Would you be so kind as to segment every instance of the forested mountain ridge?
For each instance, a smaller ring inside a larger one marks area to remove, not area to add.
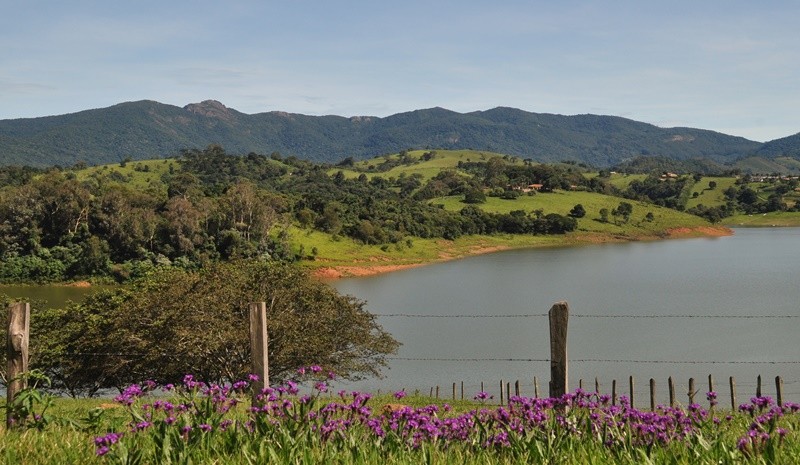
[[[203,148],[212,143],[220,144],[234,153],[279,153],[319,162],[335,162],[351,156],[360,159],[411,148],[458,149],[470,148],[504,153],[543,162],[569,160],[605,168],[638,156],[664,156],[677,159],[705,158],[720,163],[730,163],[739,158],[756,153],[765,144],[712,131],[688,128],[664,128],[615,116],[538,114],[505,107],[467,113],[459,113],[441,108],[419,110],[382,117],[311,116],[274,111],[249,115],[212,100],[180,107],[144,100],[64,115],[35,118],[0,120],[0,165],[69,166],[81,161],[90,165],[118,162],[126,158],[135,160],[174,156],[185,148]]]

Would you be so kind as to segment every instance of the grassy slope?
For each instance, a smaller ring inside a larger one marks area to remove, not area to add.
[[[736,178],[730,177],[705,177],[693,186],[692,192],[698,192],[698,198],[690,198],[687,204],[687,208],[691,208],[701,204],[711,207],[725,204],[724,190],[735,185]],[[800,212],[770,212],[772,213],[750,215],[746,214],[739,214],[724,219],[723,224],[730,226],[740,226],[771,227],[775,226],[788,227],[795,227],[800,226]],[[771,195],[772,185],[768,183],[754,183],[749,186],[757,190],[760,199],[765,200]],[[784,196],[784,201],[791,206],[800,200],[798,193],[790,193]],[[713,190],[707,188],[709,181],[716,181],[717,187]]]
[[[383,246],[366,246],[347,238],[334,239],[329,235],[292,226],[289,230],[291,242],[296,250],[309,257],[316,248],[316,258],[302,262],[312,268],[336,268],[350,274],[384,271],[436,261],[457,258],[493,250],[626,240],[649,239],[665,236],[668,230],[683,228],[701,228],[709,224],[700,218],[653,205],[633,202],[634,208],[631,220],[626,224],[603,223],[599,221],[599,210],[606,207],[610,212],[622,199],[594,193],[558,191],[530,196],[523,196],[515,200],[490,199],[480,207],[497,213],[523,209],[528,213],[541,208],[545,213],[567,214],[578,202],[587,210],[587,216],[579,220],[579,231],[561,236],[522,236],[506,235],[462,237],[454,241],[414,238],[395,245]],[[76,173],[80,180],[88,179],[93,175],[107,175],[115,170],[128,180],[124,184],[137,188],[165,189],[161,176],[168,172],[170,163],[177,169],[176,160],[154,160],[130,162],[123,168],[118,163],[87,168]],[[456,151],[438,150],[432,160],[409,165],[402,165],[385,172],[367,174],[367,176],[399,177],[403,173],[408,176],[419,172],[426,181],[443,169],[456,169],[459,161],[482,161],[494,156],[503,156],[492,152],[462,150]],[[700,190],[712,179],[717,180],[717,190],[704,192],[697,200],[709,206],[721,201],[722,192],[733,183],[733,178],[703,178],[693,189]],[[349,177],[356,177],[371,164],[377,166],[389,157],[399,157],[395,154],[356,163],[353,170],[340,169]],[[622,189],[634,179],[643,179],[645,175],[614,174],[610,181]],[[457,198],[442,198],[431,201],[457,212],[466,205]],[[425,151],[409,151],[409,156],[419,159]],[[653,212],[655,220],[651,222],[643,221],[647,212]],[[150,167],[148,172],[140,170],[145,166]],[[333,168],[331,175],[341,168]],[[800,217],[794,217],[799,225]]]
[[[123,183],[130,187],[138,189],[153,188],[166,192],[166,187],[162,180],[162,176],[168,173],[171,164],[175,171],[179,170],[178,164],[175,159],[157,159],[155,160],[147,160],[127,162],[123,168],[119,163],[89,167],[76,172],[77,179],[80,181],[85,181],[95,176],[109,176],[115,171],[124,177],[127,180]],[[148,171],[143,171],[144,167],[147,167]]]
[[[333,242],[327,234],[297,229],[291,231],[292,241],[298,249],[301,245],[306,255],[315,247],[318,253],[315,261],[303,262],[313,268],[335,268],[345,274],[357,274],[384,271],[441,260],[451,259],[494,250],[627,240],[648,239],[667,236],[667,231],[682,228],[700,228],[710,225],[701,218],[657,206],[634,202],[633,215],[627,224],[602,223],[598,220],[600,208],[615,209],[623,199],[594,193],[558,191],[554,193],[523,196],[515,200],[505,200],[491,197],[479,207],[490,212],[507,213],[515,209],[530,212],[541,208],[546,213],[567,214],[579,202],[587,211],[587,216],[579,220],[579,230],[573,233],[555,236],[503,235],[462,237],[454,241],[413,238],[410,247],[405,243],[385,247],[361,245],[345,237]],[[488,152],[439,150],[432,160],[411,165],[402,165],[380,173],[366,173],[369,178],[378,175],[387,178],[420,173],[426,181],[443,169],[456,169],[459,161],[482,161],[490,157],[503,155]],[[370,165],[377,166],[394,154],[356,163],[353,170],[342,170],[347,177],[356,177]],[[466,206],[458,196],[431,200],[454,212]],[[635,179],[644,179],[646,175],[612,174],[611,183],[622,189]],[[643,219],[648,212],[652,212],[656,219],[650,223]],[[425,151],[411,151],[408,156],[419,158]],[[329,171],[334,174],[339,168]]]
[[[398,177],[403,173],[407,176],[420,173],[423,183],[435,176],[444,169],[456,169],[459,161],[484,161],[489,158],[504,155],[491,152],[464,150],[439,150],[431,160],[411,165],[401,165],[384,172],[364,172],[371,166],[378,166],[388,159],[399,159],[399,154],[387,155],[355,163],[352,169],[336,168],[329,171],[329,175],[341,170],[347,178],[357,178],[363,171],[369,179],[378,175],[385,178]],[[408,152],[409,156],[418,160],[427,151],[417,150]],[[521,162],[516,157],[511,159]]]

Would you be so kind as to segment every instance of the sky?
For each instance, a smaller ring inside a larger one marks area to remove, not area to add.
[[[174,0],[100,1],[0,0],[0,119],[24,118],[63,114],[145,99],[178,106],[213,99],[246,114],[279,111],[312,115],[381,116],[439,106],[462,113],[506,106],[538,113],[615,115],[664,127],[685,126],[712,130],[764,142],[800,132],[800,4],[795,1],[684,0],[550,1],[529,0],[459,1],[360,1],[260,0],[190,1]]]

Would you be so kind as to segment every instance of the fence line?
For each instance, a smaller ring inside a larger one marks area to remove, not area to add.
[[[780,364],[800,364],[800,361],[712,361],[674,360],[645,360],[623,359],[570,359],[569,362],[580,363],[626,363],[669,364],[715,364],[746,365],[769,364],[773,365]],[[455,362],[495,362],[499,361],[514,362],[550,362],[550,359],[514,358],[465,358],[413,357],[387,357],[388,360],[415,361],[432,361]]]
[[[570,317],[579,318],[614,319],[616,318],[625,319],[739,319],[800,319],[800,315],[727,315],[723,314],[711,315],[669,314],[652,314],[648,315],[626,314],[615,315],[613,314],[571,314]],[[519,314],[448,314],[396,313],[382,314],[378,313],[374,316],[383,317],[408,318],[526,318],[547,317],[549,314],[529,314],[525,313]]]
[[[800,361],[744,361],[603,359],[598,358],[569,360],[567,356],[567,332],[569,309],[566,301],[555,303],[548,314],[532,313],[491,315],[485,314],[472,315],[464,314],[453,315],[397,313],[375,315],[383,317],[424,318],[537,318],[548,316],[550,321],[550,358],[453,358],[431,357],[385,357],[389,360],[436,362],[524,362],[550,363],[551,371],[549,385],[549,397],[559,397],[568,391],[568,363],[614,363],[679,364],[764,365],[798,365]],[[250,304],[250,328],[253,369],[264,381],[264,385],[268,387],[267,333],[266,302]],[[672,315],[664,314],[648,315],[574,314],[574,318],[655,318],[772,319],[800,319],[800,315]],[[103,352],[73,352],[60,354],[65,357],[145,357],[152,356],[179,359],[190,354]],[[20,341],[27,340],[29,329],[19,330],[14,329],[15,316],[9,306],[9,362],[18,354],[24,361],[23,366],[27,365],[27,353],[22,357],[21,345],[17,343],[12,344],[12,335]],[[500,380],[500,403],[511,398],[511,382]],[[784,382],[779,375],[775,380],[778,404],[782,402],[783,385],[796,383],[797,381]],[[650,378],[650,408],[655,409],[655,381]],[[690,377],[688,394],[691,404],[698,390],[694,389],[694,379]],[[731,406],[735,409],[735,380],[730,376]],[[629,379],[630,389],[630,406],[634,401],[634,379],[632,375]],[[670,376],[670,404],[674,404],[674,385]],[[759,374],[757,384],[756,395],[761,397],[762,381]],[[612,396],[616,402],[616,380],[612,380]],[[539,393],[537,379],[534,375],[533,380],[535,396]],[[520,391],[519,380],[513,385],[518,396]],[[456,383],[452,384],[452,398],[456,398]],[[713,380],[709,374],[709,391],[713,391]],[[10,387],[8,403],[12,401],[14,393]],[[461,398],[465,397],[463,380],[461,386]],[[595,387],[599,391],[599,381],[595,377]],[[436,386],[436,397],[439,398],[440,387]],[[583,379],[578,383],[583,388]]]

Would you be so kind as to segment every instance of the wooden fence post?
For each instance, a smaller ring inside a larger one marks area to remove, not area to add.
[[[690,378],[689,381],[689,388],[688,393],[689,403],[690,405],[694,404],[694,399],[696,391],[695,388],[695,382],[694,378]]]
[[[7,360],[7,405],[10,406],[19,392],[27,387],[27,382],[23,375],[28,371],[28,359],[30,316],[30,303],[13,303],[8,306]],[[11,409],[7,409],[7,427],[12,428],[14,421]]]
[[[629,376],[629,391],[630,397],[629,402],[629,406],[632,410],[634,407],[635,385],[634,379],[633,375]]]
[[[708,374],[708,392],[716,392],[714,388],[714,383],[712,374]],[[711,399],[709,399],[709,409],[713,411],[714,410],[714,406]]]
[[[729,376],[729,381],[731,400],[731,409],[734,413],[736,410],[736,386],[735,379],[732,375],[730,378]]]
[[[253,403],[257,402],[257,397],[261,394],[262,390],[269,387],[268,340],[266,309],[266,302],[249,303],[250,334],[252,369],[253,374],[258,376],[259,380],[252,383],[253,393]]]
[[[615,406],[617,401],[617,397],[616,386],[617,383],[615,378],[612,381],[612,392],[611,397],[612,405]]]
[[[551,376],[549,397],[556,398],[563,396],[568,390],[568,369],[567,346],[567,336],[569,309],[567,301],[561,301],[555,303],[549,311],[550,335],[551,357]]]
[[[655,411],[656,405],[656,389],[655,380],[651,377],[649,381],[650,387],[650,407],[651,411]]]
[[[756,397],[762,397],[762,380],[761,375],[758,375],[757,378],[757,384],[756,393]]]
[[[783,405],[782,393],[783,383],[781,376],[776,376],[775,380],[776,390],[776,397],[777,405],[780,407],[784,406]]]
[[[672,409],[675,405],[675,387],[673,378],[671,376],[668,378],[669,392],[669,405]]]
[[[538,380],[536,376],[534,376],[533,380],[534,394],[534,398],[539,398],[539,389]]]

